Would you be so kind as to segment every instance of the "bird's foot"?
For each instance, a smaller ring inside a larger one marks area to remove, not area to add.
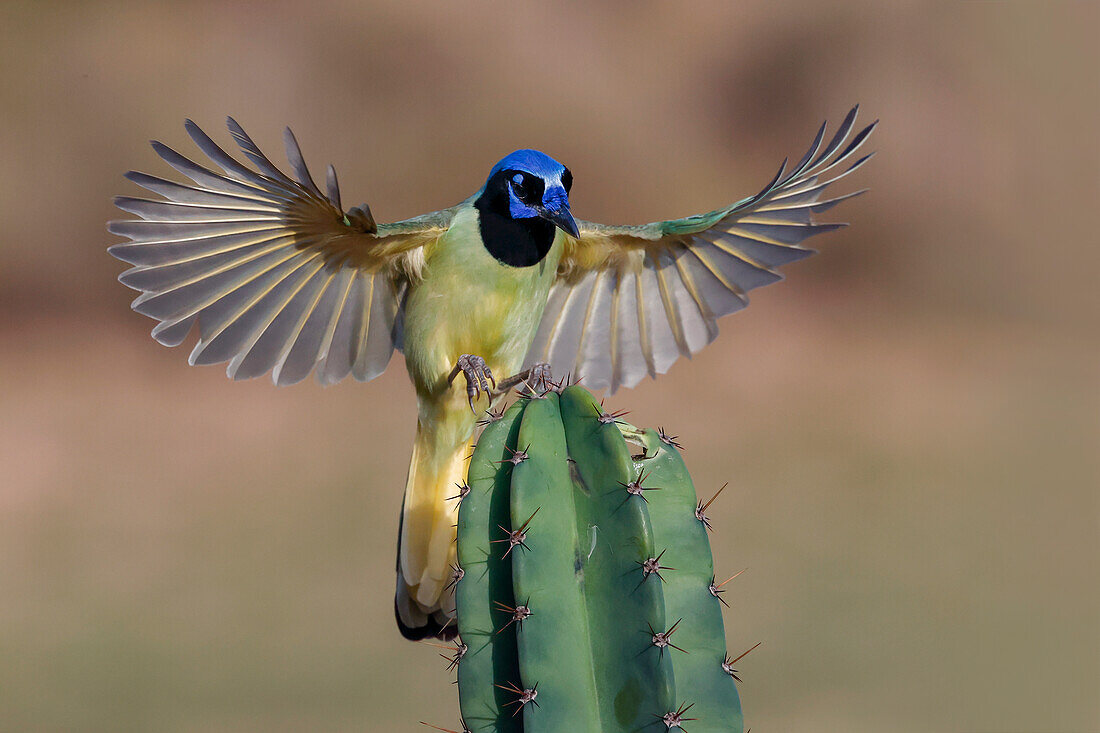
[[[497,394],[505,394],[511,389],[518,386],[521,395],[528,396],[542,395],[555,386],[551,379],[552,375],[550,363],[537,363],[530,368],[501,381],[497,390]]]
[[[550,363],[537,363],[530,368],[528,377],[524,381],[524,388],[542,394],[550,390],[554,385],[552,378],[552,371]]]
[[[466,388],[470,409],[475,412],[473,405],[475,399],[479,398],[483,391],[490,400],[494,397],[489,385],[490,381],[495,391],[497,388],[497,383],[490,369],[482,357],[471,354],[463,354],[458,359],[448,378],[448,385],[452,384],[454,380],[460,372],[465,376],[467,384]]]

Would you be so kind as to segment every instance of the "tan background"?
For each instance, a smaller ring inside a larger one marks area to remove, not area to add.
[[[665,425],[681,435],[701,494],[732,483],[718,504],[714,547],[720,573],[750,569],[730,586],[729,649],[765,643],[742,662],[745,716],[754,731],[1100,731],[1100,589],[1097,582],[1100,423],[1097,211],[1100,62],[1095,46],[1097,4],[893,4],[583,2],[579,3],[356,3],[12,3],[0,7],[0,719],[2,731],[418,731],[418,719],[455,726],[455,692],[434,649],[401,641],[391,619],[393,545],[415,402],[398,358],[376,383],[274,389],[269,382],[229,383],[218,368],[187,368],[185,349],[167,350],[147,338],[153,323],[127,310],[132,293],[113,280],[123,267],[105,254],[111,195],[137,191],[120,177],[127,168],[167,172],[145,144],[152,137],[192,150],[180,124],[189,115],[227,143],[220,120],[232,113],[274,154],[283,124],[293,125],[315,170],[336,162],[347,202],[368,201],[380,219],[398,219],[464,199],[503,153],[525,145],[549,151],[575,171],[574,211],[594,221],[637,222],[707,210],[758,190],[784,155],[800,156],[822,118],[838,122],[852,102],[883,122],[872,143],[880,155],[849,184],[874,190],[830,214],[855,226],[814,241],[824,254],[788,268],[788,282],[756,293],[751,310],[726,320],[718,343],[660,380],[612,398],[640,424]]]

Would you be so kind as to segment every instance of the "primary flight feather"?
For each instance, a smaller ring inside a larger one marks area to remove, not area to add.
[[[108,248],[112,255],[132,265],[119,280],[140,293],[132,308],[158,321],[151,334],[164,345],[178,346],[196,326],[200,336],[188,359],[193,365],[228,362],[227,374],[236,380],[270,373],[276,385],[293,384],[314,371],[322,383],[335,383],[350,374],[364,382],[383,372],[395,349],[401,350],[418,397],[418,422],[401,518],[395,606],[399,627],[407,637],[452,636],[453,595],[446,591],[454,561],[454,523],[477,417],[471,408],[484,393],[490,403],[522,380],[546,382],[550,373],[580,377],[589,388],[615,390],[667,371],[679,356],[694,354],[717,336],[717,318],[745,307],[749,290],[781,279],[775,268],[813,253],[799,244],[808,237],[843,225],[814,223],[813,216],[862,191],[827,199],[825,188],[861,166],[871,155],[856,156],[875,124],[851,137],[857,110],[851,110],[827,145],[823,124],[803,158],[788,171],[785,164],[759,194],[706,214],[636,226],[608,226],[574,219],[568,203],[573,174],[563,165],[539,151],[518,150],[495,164],[482,188],[457,206],[394,223],[377,223],[366,204],[344,212],[334,169],[329,165],[323,189],[316,184],[289,128],[284,137],[293,178],[273,164],[231,117],[228,130],[253,167],[238,161],[188,119],[184,129],[220,173],[154,141],[155,153],[192,183],[184,184],[133,171],[125,177],[162,198],[117,197],[116,206],[141,218],[111,222],[108,230],[131,240]],[[454,384],[461,372],[467,385]]]

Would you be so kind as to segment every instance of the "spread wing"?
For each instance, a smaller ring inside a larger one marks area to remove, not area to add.
[[[204,167],[159,142],[151,143],[158,156],[193,183],[183,184],[131,170],[125,177],[162,198],[116,197],[116,206],[141,218],[109,222],[109,231],[132,240],[109,247],[110,254],[135,266],[121,274],[119,281],[142,293],[132,304],[134,310],[160,321],[151,334],[164,345],[179,346],[197,323],[199,339],[189,358],[190,364],[228,363],[227,375],[238,380],[271,372],[276,385],[302,381],[315,366],[320,381],[331,384],[350,374],[363,382],[381,374],[401,340],[401,310],[408,275],[422,260],[422,248],[449,227],[454,208],[391,224],[376,224],[366,205],[343,212],[334,168],[328,167],[325,193],[314,183],[290,128],[285,131],[286,152],[295,178],[280,171],[231,117],[228,129],[256,171],[230,156],[189,119],[184,126],[194,143],[222,172]]]
[[[852,109],[826,148],[821,148],[826,129],[823,123],[805,157],[785,175],[786,164],[761,192],[728,207],[700,215],[637,226],[611,226],[579,221],[580,238],[569,238],[537,333],[526,363],[549,362],[556,374],[580,376],[589,388],[632,387],[646,375],[664,374],[680,355],[691,356],[717,337],[717,318],[747,306],[749,290],[783,279],[775,268],[814,253],[799,244],[807,238],[845,225],[815,223],[812,216],[864,191],[824,200],[820,197],[829,185],[860,167],[871,155],[862,156],[839,174],[835,170],[853,157],[874,128],[874,123],[861,131],[841,150],[854,124],[857,109]]]

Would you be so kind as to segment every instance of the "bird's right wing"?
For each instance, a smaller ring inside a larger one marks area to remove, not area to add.
[[[343,212],[334,168],[329,166],[324,194],[313,181],[289,127],[283,135],[294,179],[280,171],[231,117],[228,130],[257,171],[231,157],[189,119],[184,126],[194,142],[223,173],[201,166],[159,142],[151,143],[158,156],[194,183],[182,184],[131,170],[125,177],[163,199],[117,197],[116,206],[142,218],[109,222],[109,231],[132,240],[109,247],[110,254],[135,266],[121,274],[120,282],[142,293],[132,304],[134,310],[160,321],[151,334],[164,345],[179,346],[197,323],[200,337],[189,358],[191,365],[228,362],[227,375],[238,380],[271,372],[276,385],[292,384],[305,378],[315,366],[321,382],[334,383],[351,373],[357,380],[368,381],[382,372],[401,341],[401,310],[408,279],[423,261],[423,247],[437,239],[450,226],[454,208],[391,224],[376,224],[366,205]]]

